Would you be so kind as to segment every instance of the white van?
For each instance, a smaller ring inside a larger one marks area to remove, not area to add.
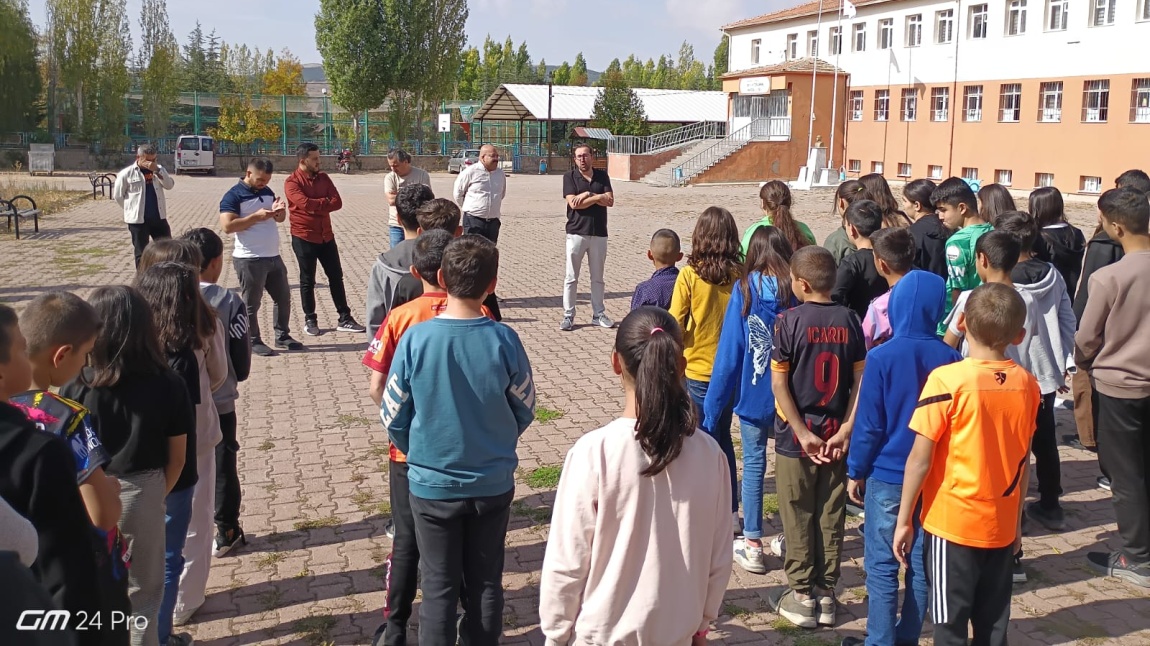
[[[183,135],[178,137],[175,154],[175,173],[192,171],[203,172],[210,175],[215,175],[214,158],[214,141],[210,136],[196,135]]]

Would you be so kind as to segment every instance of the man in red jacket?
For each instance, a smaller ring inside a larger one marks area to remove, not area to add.
[[[318,146],[312,143],[302,143],[297,148],[298,168],[285,180],[284,189],[289,207],[292,247],[298,262],[300,273],[300,291],[305,320],[305,335],[316,336],[320,335],[314,293],[317,260],[327,277],[333,301],[339,317],[338,330],[350,332],[364,332],[365,328],[357,323],[351,315],[343,282],[343,272],[329,214],[342,208],[342,200],[331,178],[320,170],[320,156]]]

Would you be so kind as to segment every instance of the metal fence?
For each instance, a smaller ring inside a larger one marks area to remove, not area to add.
[[[669,180],[671,186],[680,186],[745,146],[750,141],[785,141],[790,139],[791,129],[791,121],[789,117],[754,118],[750,123],[704,149],[695,155],[672,168]]]
[[[726,134],[726,122],[699,122],[645,137],[624,136],[616,136],[608,142],[607,149],[609,153],[628,154],[650,154],[677,147],[689,142],[707,139],[722,139]]]

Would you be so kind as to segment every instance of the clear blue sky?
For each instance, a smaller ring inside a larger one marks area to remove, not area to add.
[[[661,53],[676,54],[683,39],[694,45],[697,58],[709,63],[720,35],[718,29],[722,24],[797,4],[799,0],[471,0],[467,31],[469,44],[481,45],[487,33],[501,42],[509,33],[517,45],[525,40],[536,64],[544,57],[550,65],[573,60],[577,51],[583,51],[591,69],[602,70],[614,58],[625,59],[631,52],[642,58],[657,58]],[[168,0],[168,12],[173,31],[182,44],[198,19],[206,33],[214,29],[225,41],[278,51],[286,46],[305,63],[322,62],[315,47],[314,16],[319,4],[317,0],[267,0],[261,2],[226,0]],[[46,0],[30,0],[31,17],[38,26],[45,24]],[[138,33],[138,17],[141,0],[127,0],[133,31]]]

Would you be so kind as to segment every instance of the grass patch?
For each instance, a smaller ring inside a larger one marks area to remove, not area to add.
[[[255,448],[260,451],[269,451],[275,447],[275,443],[270,440],[265,440]]]
[[[0,195],[6,199],[19,195],[26,195],[34,200],[38,209],[42,210],[42,215],[52,215],[69,209],[91,198],[91,193],[87,191],[67,189],[61,182],[35,181],[18,180],[12,176],[0,176]],[[19,208],[24,208],[28,205],[21,199]]]
[[[367,476],[362,474],[358,473],[351,475],[350,480],[355,483],[360,483],[364,482],[367,478]]]
[[[543,466],[535,469],[528,474],[525,479],[526,483],[531,487],[535,489],[551,489],[557,487],[559,482],[562,468],[561,465],[552,465],[550,466]]]
[[[385,445],[379,446],[381,445],[372,446],[367,450],[366,455],[370,458],[381,459],[381,458],[385,459],[389,458],[390,452],[389,446]]]
[[[722,614],[737,618],[753,614],[752,610],[740,606],[732,603],[724,603],[722,610]]]
[[[274,482],[268,484],[264,486],[265,491],[269,493],[273,493],[279,490],[281,486]]]
[[[550,522],[552,513],[552,509],[546,506],[536,507],[532,507],[522,501],[516,501],[512,503],[512,512],[516,515],[528,519],[536,524],[546,524]]]
[[[331,641],[331,632],[336,623],[336,619],[329,615],[314,615],[297,621],[293,626],[294,632],[300,635],[303,641],[312,646],[322,646]]]
[[[311,575],[310,569],[305,565],[302,570],[295,575],[294,574],[294,578],[299,579],[307,577]]]
[[[541,424],[545,424],[561,418],[565,415],[565,412],[559,409],[553,409],[546,406],[537,406],[535,412],[535,421]]]
[[[778,494],[764,494],[763,501],[763,514],[774,515],[779,513]]]
[[[340,519],[334,516],[330,516],[322,518],[302,520],[296,522],[293,526],[296,531],[303,531],[317,529],[327,527],[335,527],[341,524]]]
[[[265,570],[287,559],[287,554],[280,552],[269,552],[256,559],[255,564],[259,570]]]
[[[818,635],[802,632],[793,636],[792,642],[792,646],[834,646],[839,643],[837,640],[832,640]]]
[[[105,271],[107,267],[102,263],[94,260],[116,254],[112,250],[96,247],[79,247],[74,245],[62,244],[53,248],[53,264],[60,270],[64,277],[75,279],[86,277]]]
[[[372,419],[357,415],[350,415],[345,414],[337,416],[336,422],[340,427],[359,426],[371,426],[374,422]]]
[[[370,506],[374,499],[374,495],[370,492],[358,491],[351,496],[351,502],[362,509],[365,507]]]
[[[796,637],[803,635],[805,630],[795,625],[788,620],[782,617],[777,617],[769,623],[772,630],[782,635]]]
[[[268,591],[258,595],[257,600],[266,612],[272,611],[282,606],[283,604],[282,592],[277,588],[273,588]]]

